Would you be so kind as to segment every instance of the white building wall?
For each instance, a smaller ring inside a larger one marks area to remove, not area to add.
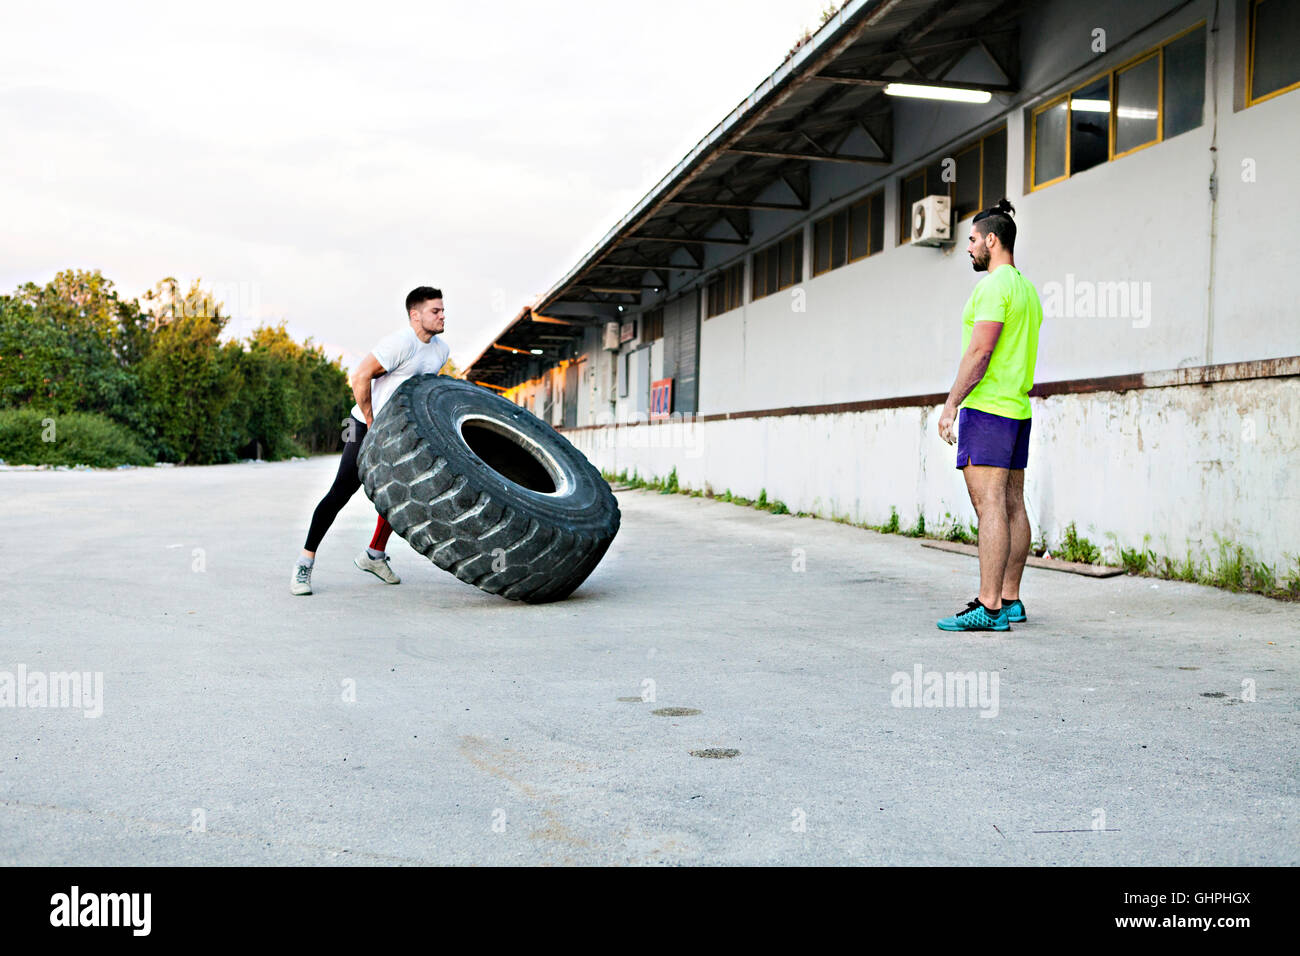
[[[1035,537],[1044,532],[1054,544],[1071,521],[1115,558],[1116,547],[1147,546],[1170,557],[1216,552],[1219,537],[1250,548],[1258,559],[1287,568],[1300,553],[1300,451],[1300,378],[1292,377],[1215,384],[1035,398],[1025,496]],[[976,520],[952,448],[937,436],[938,405],[851,413],[772,417],[572,431],[566,436],[602,470],[662,478],[676,467],[680,485],[756,498],[762,490],[794,510],[880,525],[895,507],[905,528],[923,513],[930,529],[943,523],[946,512],[963,522]]]

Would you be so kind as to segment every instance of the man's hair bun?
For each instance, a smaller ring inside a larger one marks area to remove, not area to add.
[[[1016,236],[1016,226],[1012,218],[1015,211],[1013,206],[1007,198],[1003,197],[993,206],[977,214],[972,221],[976,225],[981,234],[994,234],[1009,252],[1013,250]]]

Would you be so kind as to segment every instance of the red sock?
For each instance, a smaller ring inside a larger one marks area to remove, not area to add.
[[[386,545],[393,529],[384,517],[379,515],[375,531],[369,547],[374,550],[379,551],[386,551]]]

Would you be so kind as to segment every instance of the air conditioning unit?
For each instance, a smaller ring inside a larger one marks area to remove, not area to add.
[[[616,321],[606,323],[604,330],[604,341],[603,348],[606,350],[616,352],[620,350],[620,323]]]
[[[953,243],[951,223],[951,201],[947,195],[929,195],[915,202],[912,207],[912,218],[911,241],[914,245],[927,246],[938,246]]]

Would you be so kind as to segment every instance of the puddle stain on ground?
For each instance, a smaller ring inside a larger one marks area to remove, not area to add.
[[[519,778],[515,769],[507,764],[518,764],[525,760],[517,751],[495,745],[484,738],[472,735],[463,735],[458,748],[462,756],[476,768],[509,784],[530,799],[543,801],[551,805],[540,808],[543,825],[529,833],[529,840],[589,849],[594,845],[580,836],[564,823],[555,804],[559,801],[555,796],[542,793],[534,786]],[[573,761],[567,761],[568,765],[586,769]],[[566,858],[563,863],[574,862]]]
[[[564,823],[556,810],[549,808],[544,808],[542,814],[545,824],[540,828],[533,831],[529,834],[529,840],[542,840],[584,848],[590,848],[593,844],[579,836]]]

